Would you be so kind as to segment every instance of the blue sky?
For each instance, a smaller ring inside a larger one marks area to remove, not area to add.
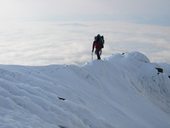
[[[0,3],[0,19],[2,20],[21,19],[26,19],[31,20],[29,19],[52,20],[107,20],[113,20],[130,21],[134,22],[143,23],[166,25],[170,25],[170,0],[1,0]]]

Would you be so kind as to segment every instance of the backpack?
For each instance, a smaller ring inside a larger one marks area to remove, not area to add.
[[[95,39],[96,39],[96,42],[100,44],[99,45],[102,47],[100,48],[104,48],[104,37],[99,35],[100,34],[98,34]]]

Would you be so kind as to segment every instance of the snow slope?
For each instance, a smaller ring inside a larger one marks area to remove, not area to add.
[[[130,52],[132,53],[119,54],[115,54],[101,61],[96,60],[83,65],[84,66],[67,65],[32,66],[0,65],[0,128],[170,128],[170,65],[166,64],[161,64],[151,63],[147,57],[141,53],[137,52]],[[163,73],[159,70],[155,68],[163,69]]]

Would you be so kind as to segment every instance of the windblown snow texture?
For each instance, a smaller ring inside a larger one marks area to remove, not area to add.
[[[62,65],[34,66],[0,65],[0,128],[169,128],[170,126],[170,65],[166,64],[161,64],[151,63],[147,57],[141,53],[137,52],[131,52],[133,53],[118,54],[112,55],[112,56],[101,61],[96,60],[88,63],[82,66],[70,65]],[[162,69],[161,73],[158,68]]]

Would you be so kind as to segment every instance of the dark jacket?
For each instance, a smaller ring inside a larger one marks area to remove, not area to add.
[[[102,48],[102,46],[100,45],[101,44],[96,41],[93,42],[92,50],[93,52],[95,47],[96,49],[97,50],[101,50]]]

